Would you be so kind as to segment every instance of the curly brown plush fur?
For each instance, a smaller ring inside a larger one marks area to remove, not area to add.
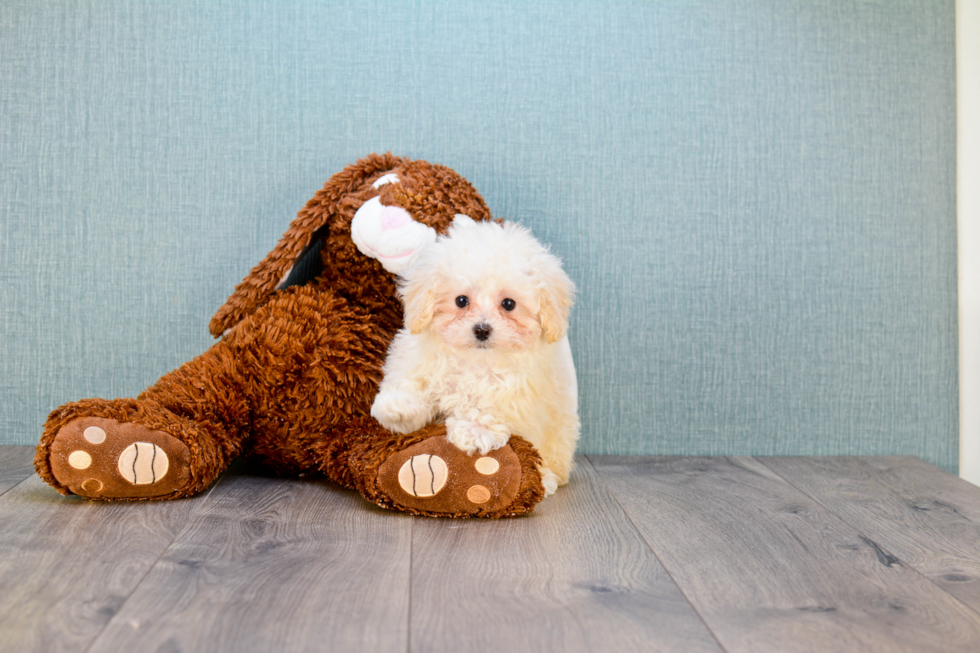
[[[404,208],[413,219],[444,233],[458,212],[482,221],[492,218],[483,200],[468,182],[448,167],[388,155],[370,155],[333,176],[300,212],[274,250],[250,272],[211,320],[211,332],[223,338],[205,353],[166,375],[134,399],[90,399],[64,405],[50,414],[35,459],[39,476],[60,491],[102,500],[167,499],[194,495],[207,487],[241,454],[280,474],[319,472],[379,505],[420,515],[501,517],[528,512],[543,496],[536,451],[516,435],[501,454],[501,471],[484,482],[464,458],[450,464],[446,491],[433,499],[402,496],[393,457],[411,448],[412,455],[445,455],[445,428],[437,424],[404,436],[388,433],[368,413],[380,382],[387,348],[403,319],[393,276],[376,260],[362,254],[351,239],[351,222],[359,206],[377,196],[383,205]],[[310,283],[276,290],[296,260],[314,239],[322,239],[322,271]],[[400,181],[374,188],[372,182],[393,171]],[[475,502],[464,499],[469,485],[481,488]]]

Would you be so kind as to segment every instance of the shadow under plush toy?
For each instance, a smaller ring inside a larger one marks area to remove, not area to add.
[[[377,505],[414,514],[460,517],[507,517],[528,512],[544,495],[537,451],[518,435],[487,455],[497,460],[493,473],[447,441],[445,425],[431,424],[407,435],[388,432],[369,415],[380,382],[388,346],[403,323],[394,275],[411,264],[418,252],[444,234],[459,213],[481,222],[492,218],[482,198],[468,182],[448,167],[387,155],[370,155],[333,176],[300,212],[273,251],[252,270],[211,320],[211,333],[222,339],[205,353],[166,375],[134,399],[89,399],[67,404],[50,413],[34,461],[40,477],[61,492],[98,500],[171,499],[195,495],[205,489],[241,454],[279,474],[320,472],[341,485],[352,488]],[[432,456],[441,459],[448,478],[436,494],[399,482],[399,473]]]

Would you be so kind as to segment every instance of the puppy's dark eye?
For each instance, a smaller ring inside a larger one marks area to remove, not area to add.
[[[467,296],[462,295],[455,298],[455,302],[458,308],[464,308],[469,304],[469,300]]]
[[[516,307],[516,302],[512,299],[506,298],[502,301],[501,305],[507,312],[514,310]]]

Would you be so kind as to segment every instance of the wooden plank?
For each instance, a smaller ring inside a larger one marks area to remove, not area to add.
[[[0,619],[0,650],[52,652],[85,650],[144,577],[201,502],[197,499],[166,502],[110,503],[90,502],[77,497],[62,497],[34,475],[0,497]]]
[[[411,651],[430,651],[569,651],[716,651],[720,648],[616,503],[587,460],[581,458],[570,484],[543,502],[529,515],[514,520],[482,521],[421,520],[415,524],[412,577]]]
[[[875,479],[901,495],[914,507],[918,510],[955,516],[957,520],[968,520],[980,525],[980,487],[914,457],[869,457],[862,460],[876,470]]]
[[[228,475],[92,646],[90,652],[144,650],[221,652],[276,651],[405,651],[407,642],[411,517],[375,508],[356,494],[325,482]]]
[[[907,567],[887,549],[859,533],[757,461],[747,458],[666,458],[632,459],[593,457],[596,468],[677,583],[728,652],[794,651],[969,652],[980,650],[980,616]]]
[[[21,482],[34,473],[33,460],[35,447],[22,445],[0,445],[0,496]]]
[[[764,458],[761,462],[880,546],[966,604],[980,613],[980,524],[963,516],[940,489],[944,481],[952,480],[969,485],[964,490],[963,510],[980,509],[980,489],[956,478],[944,479],[945,472],[933,466],[920,467],[877,461],[878,465],[888,465],[888,472],[880,471],[861,458]],[[917,486],[913,491],[906,491],[912,482]],[[907,469],[908,476],[903,476],[902,469]]]

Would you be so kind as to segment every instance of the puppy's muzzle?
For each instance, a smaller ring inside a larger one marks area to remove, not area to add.
[[[477,340],[482,343],[486,342],[490,337],[492,333],[492,329],[487,323],[481,323],[473,326],[473,333]]]

